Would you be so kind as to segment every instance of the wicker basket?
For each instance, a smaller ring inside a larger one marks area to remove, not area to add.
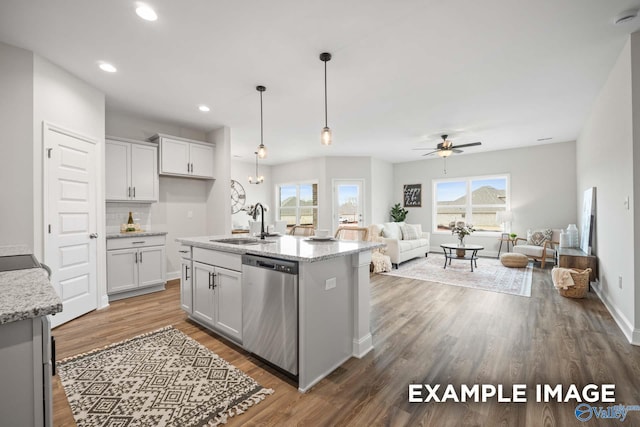
[[[589,278],[592,269],[588,268],[584,270],[576,269],[571,269],[571,276],[574,282],[574,286],[569,287],[566,289],[558,289],[560,295],[570,298],[584,298],[588,290],[590,281]]]

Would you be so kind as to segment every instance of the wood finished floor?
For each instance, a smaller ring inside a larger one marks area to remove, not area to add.
[[[582,301],[560,297],[551,285],[549,270],[534,269],[532,298],[522,297],[379,275],[371,277],[372,310],[370,319],[375,349],[362,359],[351,359],[305,394],[300,394],[296,387],[239,348],[189,321],[179,307],[179,286],[176,282],[169,284],[166,291],[111,303],[109,308],[91,313],[55,329],[58,360],[172,324],[251,376],[262,385],[276,390],[263,403],[228,421],[229,426],[251,425],[262,426],[298,425],[403,426],[640,426],[640,412],[630,412],[626,421],[593,419],[585,424],[574,417],[575,403],[534,403],[534,384],[565,384],[612,383],[616,385],[616,402],[628,405],[640,405],[640,348],[628,343],[605,308],[593,293]],[[510,404],[506,403],[408,403],[408,387],[410,383],[429,384],[528,384],[529,403]],[[54,380],[54,426],[71,426],[75,424],[58,376]]]

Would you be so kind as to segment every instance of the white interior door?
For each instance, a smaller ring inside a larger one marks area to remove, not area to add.
[[[97,308],[97,202],[96,198],[97,168],[96,140],[44,123],[45,161],[44,166],[45,228],[45,262],[52,270],[51,282],[63,302],[63,311],[52,317],[52,326],[57,326]]]
[[[363,206],[364,206],[363,193],[364,182],[361,180],[334,180],[334,191],[333,214],[334,230],[341,226],[364,227]]]

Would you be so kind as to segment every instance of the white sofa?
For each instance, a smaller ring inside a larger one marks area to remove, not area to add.
[[[394,222],[387,222],[389,223],[374,224],[369,227],[369,236],[371,240],[377,240],[387,244],[384,253],[390,257],[393,267],[397,268],[399,263],[421,256],[427,256],[430,248],[430,232],[422,232],[422,228],[420,224],[407,224],[403,222],[398,223]]]

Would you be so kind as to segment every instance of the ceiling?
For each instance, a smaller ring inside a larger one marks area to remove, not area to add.
[[[207,132],[224,125],[231,127],[232,155],[250,162],[261,137],[258,84],[264,85],[264,141],[269,149],[268,165],[317,156],[371,156],[395,162],[425,159],[412,148],[436,146],[440,133],[448,133],[455,144],[482,141],[484,145],[464,150],[469,153],[576,140],[595,98],[631,32],[640,29],[640,17],[624,25],[613,25],[614,19],[625,10],[640,6],[640,0],[392,0],[268,0],[147,0],[160,17],[155,23],[141,20],[135,13],[135,0],[1,0],[0,5],[0,41],[34,51],[106,93],[107,111],[122,111]],[[334,56],[328,64],[328,118],[335,142],[328,148],[318,142],[324,122],[323,87],[323,64],[317,57],[326,50]],[[119,72],[107,74],[97,67],[99,61],[113,62]],[[210,113],[198,112],[198,104],[210,105]]]

